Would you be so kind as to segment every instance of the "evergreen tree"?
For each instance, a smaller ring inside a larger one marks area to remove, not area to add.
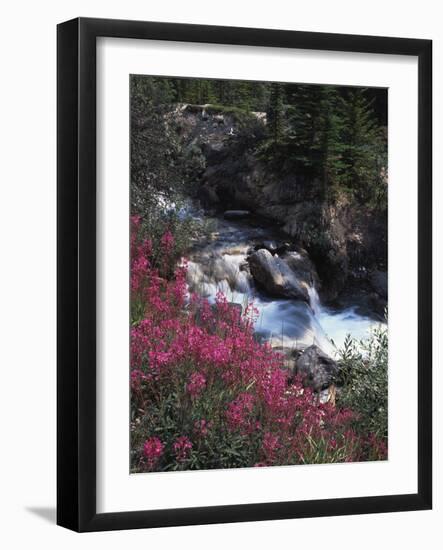
[[[322,86],[320,92],[316,125],[318,137],[314,142],[313,147],[321,167],[321,175],[325,197],[335,184],[338,184],[344,167],[342,159],[343,144],[342,143],[343,122],[340,113],[340,98],[335,87],[329,86]]]
[[[179,79],[173,79],[172,81],[174,86],[175,92],[176,100],[178,103],[182,103],[186,102],[189,79],[180,78],[177,78]]]
[[[372,90],[369,94],[364,90],[324,85],[290,84],[244,81],[133,76],[131,80],[131,99],[133,103],[134,124],[143,124],[143,129],[136,134],[132,148],[133,160],[133,177],[145,186],[153,185],[166,191],[168,181],[182,179],[176,142],[177,138],[172,121],[164,117],[174,103],[217,104],[239,117],[244,111],[266,111],[268,127],[256,121],[254,128],[249,117],[243,117],[242,143],[247,143],[248,151],[273,164],[273,170],[281,174],[299,174],[312,181],[321,181],[322,199],[330,200],[336,192],[347,192],[359,201],[373,206],[386,208],[386,168],[387,162],[386,141],[381,124],[386,118],[385,109],[375,114],[373,103],[379,96]],[[150,169],[146,163],[157,166],[156,170]],[[241,140],[235,139],[238,146]]]
[[[288,128],[287,137],[289,148],[295,167],[307,169],[322,180],[325,189],[336,180],[341,164],[340,156],[342,123],[339,112],[340,98],[336,88],[331,86],[315,86],[292,84],[287,86],[288,114]]]
[[[341,180],[343,184],[353,191],[360,200],[367,201],[381,202],[379,195],[385,187],[382,176],[382,171],[386,166],[387,161],[384,140],[381,129],[375,117],[370,103],[366,98],[364,90],[356,89],[349,92],[346,99],[342,103],[342,118],[344,127],[343,131],[342,174]]]
[[[275,143],[279,143],[283,140],[284,126],[284,102],[283,104],[284,96],[284,92],[282,84],[278,83],[274,83],[271,85],[270,98],[270,102],[268,116],[268,122],[271,136]]]

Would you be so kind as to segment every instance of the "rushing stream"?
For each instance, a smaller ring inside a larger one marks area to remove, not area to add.
[[[216,218],[216,229],[213,233],[210,242],[200,243],[188,257],[188,283],[190,290],[207,298],[209,302],[214,302],[218,291],[223,292],[229,301],[245,306],[251,301],[258,311],[254,329],[265,340],[269,340],[272,346],[298,348],[316,344],[332,357],[336,354],[336,349],[342,346],[347,334],[359,339],[368,336],[369,329],[377,325],[377,321],[357,314],[354,306],[340,311],[328,309],[322,305],[315,286],[308,288],[310,304],[298,300],[270,297],[256,286],[247,268],[247,255],[253,245],[274,238],[271,229],[251,226],[246,221],[232,221]]]

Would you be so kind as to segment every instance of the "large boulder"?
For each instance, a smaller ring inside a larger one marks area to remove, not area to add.
[[[294,373],[300,375],[305,386],[310,387],[315,391],[319,392],[327,388],[335,382],[339,372],[339,368],[336,362],[314,344],[303,351],[296,361],[295,369]]]
[[[271,296],[296,299],[309,303],[309,298],[308,287],[302,282],[297,279],[296,275],[287,264],[286,262],[277,256],[273,256],[267,249],[260,249],[249,256],[248,261],[251,274],[255,282]]]
[[[256,251],[261,249],[265,249],[269,251],[272,255],[277,254],[280,256],[285,254],[291,249],[291,245],[289,242],[283,241],[267,240],[258,243],[252,248]]]
[[[279,247],[278,243],[276,241],[272,240],[265,240],[255,246],[255,250],[265,249],[269,251],[270,253],[274,255],[277,251]]]
[[[308,286],[314,286],[319,284],[319,279],[314,264],[310,259],[306,251],[302,250],[298,251],[288,251],[283,255],[283,259],[294,273],[299,281],[303,281]]]

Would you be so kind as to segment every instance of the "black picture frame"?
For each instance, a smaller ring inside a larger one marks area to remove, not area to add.
[[[78,532],[295,518],[431,509],[432,505],[432,220],[432,147],[432,44],[431,40],[333,34],[150,22],[80,18],[58,24],[57,35],[58,59],[57,140],[58,219],[57,264],[58,273],[57,374],[57,524]],[[107,37],[288,48],[416,56],[418,60],[418,355],[418,489],[417,494],[234,505],[112,513],[96,513],[96,251],[96,41],[97,37]]]

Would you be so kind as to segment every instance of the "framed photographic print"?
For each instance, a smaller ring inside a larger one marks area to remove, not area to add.
[[[429,509],[432,504],[432,425],[431,166],[432,42],[427,40],[79,18],[58,25],[58,524],[77,531],[89,531]]]

